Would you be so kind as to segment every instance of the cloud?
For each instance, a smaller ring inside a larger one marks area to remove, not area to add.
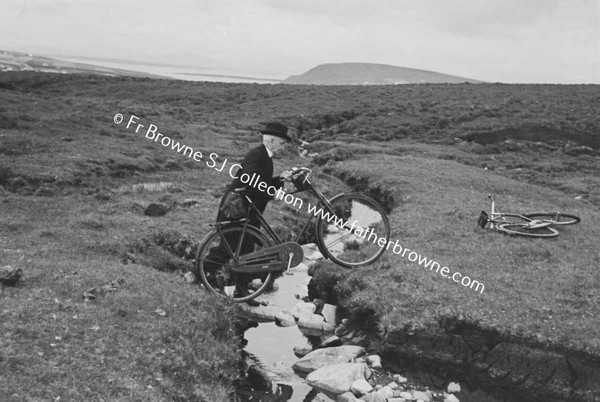
[[[112,52],[115,56],[158,55],[175,52],[196,53],[219,61],[223,65],[243,70],[279,74],[299,74],[318,64],[329,62],[359,61],[392,64],[436,71],[489,81],[550,80],[600,80],[599,5],[596,0],[456,0],[451,2],[431,0],[190,0],[140,2],[132,0],[26,0],[5,0],[0,18],[0,34],[5,46],[13,47],[35,45],[59,47],[108,57]]]

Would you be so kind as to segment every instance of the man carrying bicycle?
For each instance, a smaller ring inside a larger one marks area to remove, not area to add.
[[[246,216],[248,206],[244,198],[238,195],[242,193],[251,199],[257,209],[263,214],[269,201],[275,197],[266,192],[242,182],[241,177],[246,174],[251,177],[255,175],[269,187],[281,189],[285,180],[289,180],[292,171],[285,171],[279,176],[273,176],[273,157],[277,155],[293,142],[288,133],[288,129],[285,125],[278,122],[268,122],[260,132],[262,136],[262,144],[250,150],[245,156],[238,171],[234,175],[234,179],[227,188],[221,200],[216,220],[218,222],[233,220],[240,216]],[[211,249],[209,254],[206,258],[211,261],[227,262],[228,254],[223,244]],[[262,225],[253,210],[248,219],[249,223],[258,228]],[[254,244],[242,244],[242,250],[249,252],[253,251]],[[226,239],[228,244],[237,246],[237,239]],[[209,270],[216,270],[221,267],[215,263]],[[195,273],[197,277],[199,273]]]

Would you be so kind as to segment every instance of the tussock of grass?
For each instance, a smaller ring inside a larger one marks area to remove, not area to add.
[[[344,306],[351,310],[375,312],[381,331],[389,331],[411,326],[436,326],[443,317],[460,316],[484,326],[550,343],[600,354],[600,292],[600,273],[597,269],[600,256],[594,244],[600,233],[597,225],[600,215],[594,207],[584,202],[568,198],[559,192],[522,183],[453,162],[407,157],[396,157],[391,164],[374,161],[354,160],[339,167],[350,172],[360,172],[364,175],[385,171],[385,178],[403,181],[402,190],[410,199],[392,212],[392,241],[399,240],[403,246],[460,273],[485,284],[483,294],[455,283],[428,269],[388,251],[385,259],[370,267],[354,271],[342,280],[337,288]],[[530,212],[534,210],[563,210],[583,217],[580,225],[560,228],[561,236],[548,240],[511,237],[477,228],[476,219],[481,209],[488,210],[487,192],[495,193],[499,210],[507,212]]]

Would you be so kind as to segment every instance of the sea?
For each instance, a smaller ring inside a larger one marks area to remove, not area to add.
[[[61,60],[76,63],[99,66],[109,68],[121,69],[147,73],[181,80],[196,81],[224,82],[231,83],[248,83],[271,84],[279,83],[285,79],[288,75],[267,75],[247,72],[231,69],[213,69],[186,67],[182,66],[146,64],[129,62],[108,61],[101,59],[90,59],[66,58],[52,57]]]

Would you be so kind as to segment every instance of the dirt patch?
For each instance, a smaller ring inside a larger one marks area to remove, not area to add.
[[[486,329],[465,320],[452,318],[440,320],[438,328],[417,330],[414,334],[411,330],[398,331],[388,334],[382,345],[382,354],[389,360],[411,366],[417,365],[429,372],[431,376],[441,382],[458,378],[472,389],[480,388],[494,391],[512,400],[543,401],[561,401],[566,400],[597,401],[600,396],[600,369],[599,357],[584,353],[541,344],[515,336],[500,333],[494,329]]]
[[[522,126],[491,131],[470,133],[461,137],[464,140],[486,145],[505,141],[509,139],[548,143],[564,141],[571,141],[583,146],[600,149],[600,136],[589,132],[583,132],[571,130],[565,130],[548,127],[532,125],[533,126]]]

